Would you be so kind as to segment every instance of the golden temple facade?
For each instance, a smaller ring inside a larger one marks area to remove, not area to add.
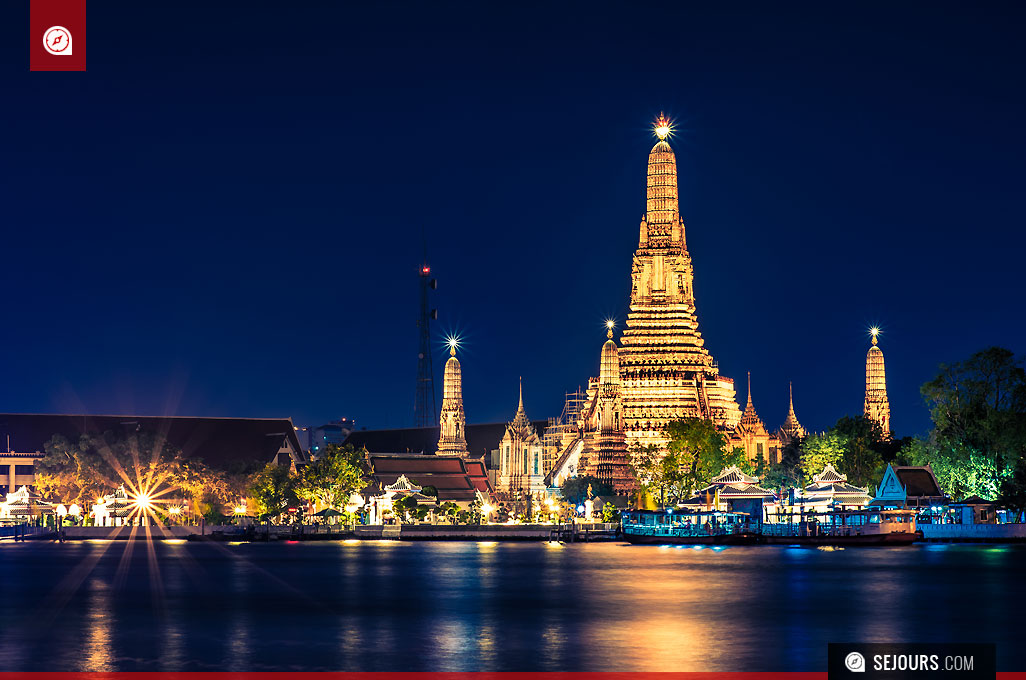
[[[443,400],[440,415],[440,435],[436,451],[436,455],[466,457],[468,453],[465,435],[466,421],[462,395],[462,382],[461,365],[456,356],[456,342],[450,342],[450,356],[445,365],[443,379]]]
[[[866,388],[864,406],[864,413],[866,417],[877,422],[880,426],[885,437],[891,437],[889,400],[887,395],[884,358],[882,351],[877,345],[878,328],[872,329],[872,344],[867,353],[866,364]]]
[[[664,449],[667,442],[663,430],[669,422],[686,418],[707,418],[723,430],[734,430],[741,418],[732,379],[722,376],[699,331],[693,286],[693,265],[686,246],[685,228],[680,215],[675,153],[665,139],[668,128],[668,124],[659,127],[660,140],[651,149],[648,160],[646,212],[640,224],[638,247],[633,259],[630,311],[621,339],[620,360],[624,428],[628,445],[653,445]]]

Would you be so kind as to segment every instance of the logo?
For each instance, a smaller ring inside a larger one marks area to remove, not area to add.
[[[72,56],[72,39],[70,31],[62,26],[52,26],[44,32],[43,39],[44,47],[49,54],[60,56]]]
[[[845,658],[844,662],[847,669],[852,672],[856,672],[860,673],[865,672],[865,658],[860,652],[850,652]]]

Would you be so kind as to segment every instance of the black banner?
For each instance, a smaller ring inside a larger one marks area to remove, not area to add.
[[[829,643],[828,648],[828,680],[889,680],[908,679],[927,680],[931,679],[952,680],[996,680],[996,644],[976,643],[895,643],[891,644]]]

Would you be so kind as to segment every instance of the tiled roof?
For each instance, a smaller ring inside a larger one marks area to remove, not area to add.
[[[439,427],[372,430],[358,430],[351,433],[344,443],[360,448],[365,448],[372,453],[402,453],[433,454],[437,449],[439,434]],[[465,429],[465,436],[470,457],[475,458],[486,456],[493,450],[497,449],[507,427],[507,423],[491,423],[489,424],[468,424]],[[532,426],[541,437],[547,425],[547,421],[532,421]]]
[[[759,482],[759,478],[748,475],[743,472],[735,465],[721,471],[719,475],[710,481],[714,484],[729,484],[734,483],[755,484]]]
[[[97,435],[110,431],[130,433],[145,432],[165,437],[171,445],[182,450],[184,456],[198,459],[215,468],[225,468],[234,463],[267,462],[272,460],[286,437],[300,457],[304,455],[290,418],[228,418],[119,415],[23,414],[0,413],[0,440],[5,441],[9,434],[12,451],[28,453],[45,452],[45,444],[56,435],[61,435],[74,443],[82,434]]]

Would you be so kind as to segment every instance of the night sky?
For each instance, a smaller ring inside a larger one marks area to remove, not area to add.
[[[369,428],[411,426],[416,375],[418,275],[424,244],[438,279],[435,372],[440,401],[445,332],[463,335],[464,398],[469,423],[510,419],[522,374],[527,415],[537,419],[560,413],[564,394],[597,373],[606,316],[625,319],[654,117],[663,111],[675,118],[681,209],[693,262],[700,329],[723,374],[736,378],[743,407],[745,371],[751,370],[757,411],[772,429],[786,416],[788,380],[794,380],[796,413],[807,428],[826,429],[842,415],[861,413],[869,325],[880,324],[896,435],[922,433],[930,422],[918,389],[943,363],[995,344],[1026,351],[1022,268],[1026,219],[1026,48],[1023,4],[857,3],[645,3],[604,5],[559,3],[89,2],[88,73],[29,73],[28,0],[0,5],[0,283],[3,293],[0,411],[289,417],[312,426],[344,415]]]

